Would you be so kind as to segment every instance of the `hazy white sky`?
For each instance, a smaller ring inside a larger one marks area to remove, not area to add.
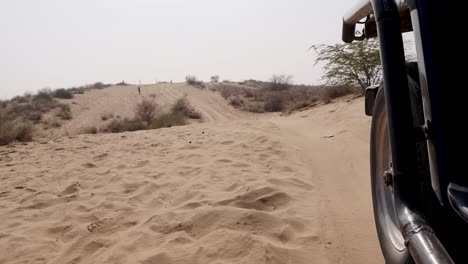
[[[341,16],[355,1],[343,0],[186,0],[0,0],[0,99],[46,87],[56,88],[68,87],[100,81],[114,83],[124,80],[130,83],[153,83],[157,81],[183,81],[187,74],[196,75],[199,79],[208,80],[210,76],[217,74],[223,79],[237,80],[254,79],[266,80],[274,74],[281,73],[294,75],[294,83],[306,83],[311,84],[320,82],[321,70],[319,66],[314,66],[314,51],[306,53],[307,48],[312,44],[325,43],[329,44],[341,42]]]

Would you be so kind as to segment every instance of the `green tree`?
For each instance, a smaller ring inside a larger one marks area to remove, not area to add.
[[[368,40],[366,41],[358,41],[350,44],[320,45],[314,45],[309,49],[315,49],[317,56],[315,63],[324,62],[324,70],[325,72],[322,78],[326,80],[329,85],[359,85],[363,90],[370,85],[378,84],[382,78],[382,69],[380,61],[380,54],[378,41],[372,40]]]

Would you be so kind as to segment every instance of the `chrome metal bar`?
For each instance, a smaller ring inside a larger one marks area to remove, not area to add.
[[[373,8],[370,0],[362,0],[354,6],[343,18],[344,23],[349,24],[355,24],[368,15],[372,13],[373,13]]]
[[[345,43],[350,43],[354,40],[358,40],[355,36],[355,25],[362,19],[366,17],[374,12],[371,0],[361,0],[349,11],[347,12],[343,18],[342,39]],[[395,4],[396,4],[397,8],[400,12],[408,9],[408,5],[407,5],[405,0],[394,0]]]

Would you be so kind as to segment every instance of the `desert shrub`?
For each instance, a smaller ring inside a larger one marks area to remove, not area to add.
[[[16,140],[21,141],[28,141],[32,140],[32,136],[33,132],[34,129],[32,124],[28,122],[19,122],[16,126]]]
[[[52,95],[54,98],[67,99],[72,99],[74,96],[72,91],[70,90],[61,88],[54,91]]]
[[[42,112],[38,109],[34,107],[31,103],[23,103],[19,104],[13,103],[9,108],[12,115],[16,117],[16,118],[20,118],[31,121],[34,123],[39,123],[42,119]]]
[[[112,86],[109,84],[105,84],[102,82],[97,82],[93,84],[92,83],[92,88],[95,89],[101,89],[106,88]]]
[[[167,127],[178,126],[185,125],[187,124],[185,116],[182,113],[178,112],[171,112],[162,115],[157,118],[153,120],[150,126],[151,129],[155,129]]]
[[[150,124],[153,119],[155,118],[157,110],[157,106],[155,102],[151,100],[145,99],[144,99],[137,105],[135,113],[136,114],[136,118],[145,122],[147,123],[145,124]]]
[[[74,94],[84,94],[86,90],[84,87],[74,87],[69,90]]]
[[[286,75],[280,74],[282,75],[273,75],[270,80],[269,89],[273,91],[278,91],[290,89],[292,81],[292,76],[290,75]]]
[[[56,102],[55,102],[49,92],[42,91],[37,94],[38,95],[33,96],[31,103],[34,108],[42,112],[46,112],[52,109],[56,106]]]
[[[219,91],[222,97],[223,97],[226,99],[230,98],[232,96],[242,95],[248,93],[251,94],[252,92],[250,89],[248,89],[240,87],[234,85],[224,84],[219,84],[214,87],[214,88],[215,91]],[[250,90],[250,91],[247,92],[247,90]]]
[[[199,81],[195,76],[189,75],[187,76],[186,77],[186,83],[189,85],[199,88],[203,89],[206,86],[203,83],[203,81]]]
[[[33,126],[28,122],[23,121],[19,120],[16,120],[12,117],[10,112],[4,108],[0,108],[0,145],[5,145],[10,143],[14,141],[27,141],[32,139],[33,130]]]
[[[125,81],[123,81],[118,83],[115,85],[125,86],[129,84],[125,83]]]
[[[0,145],[4,145],[14,141],[15,137],[15,132],[14,123],[10,118],[8,114],[6,109],[2,108],[0,108]]]
[[[26,103],[30,101],[31,99],[31,94],[26,94],[23,96],[16,96],[10,100],[13,102],[20,103]]]
[[[321,95],[324,101],[329,101],[336,98],[355,93],[359,93],[359,90],[348,86],[327,86],[322,89],[322,95]]]
[[[236,97],[230,98],[229,103],[231,105],[235,107],[243,106],[244,102],[239,96],[234,96]]]
[[[267,112],[276,112],[283,111],[285,107],[285,101],[281,94],[277,93],[269,93],[265,100],[264,109]]]
[[[134,119],[130,119],[126,118],[124,119],[115,119],[106,126],[107,127],[103,129],[103,132],[118,133],[126,131],[133,131],[144,130],[148,128],[147,124],[143,121]]]
[[[180,113],[184,116],[193,119],[199,119],[201,118],[201,114],[195,111],[191,105],[190,104],[187,98],[184,96],[176,101],[171,108],[172,113]]]
[[[72,115],[70,107],[68,104],[57,104],[57,106],[59,109],[58,114],[57,112],[57,117],[59,117],[64,120],[70,120],[72,119]]]
[[[210,79],[212,83],[218,83],[220,78],[218,75],[213,75],[215,76],[211,76]]]

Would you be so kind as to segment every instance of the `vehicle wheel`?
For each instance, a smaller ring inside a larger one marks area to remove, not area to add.
[[[371,151],[370,155],[371,165],[371,182],[374,216],[381,249],[387,263],[395,264],[410,263],[414,263],[405,245],[405,242],[400,230],[394,208],[393,195],[393,191],[391,187],[386,185],[384,177],[385,172],[391,170],[391,147],[389,139],[388,122],[385,101],[384,88],[380,87],[375,99],[372,119],[371,132]],[[431,193],[430,178],[428,169],[426,145],[423,143],[418,143],[417,147],[418,159],[418,176],[421,181],[420,189],[414,191],[422,194]],[[412,113],[415,126],[422,125],[424,121],[419,84],[412,78],[408,75],[408,83],[412,107]],[[430,207],[432,203],[426,200],[427,203],[421,203],[422,207]],[[427,211],[421,207],[422,211]],[[423,197],[420,201],[424,201]]]
[[[392,188],[386,186],[384,180],[384,172],[390,169],[391,159],[391,149],[388,131],[388,124],[383,87],[381,87],[376,96],[372,118],[370,151],[372,196],[375,222],[381,248],[387,264],[414,263],[404,244],[404,240],[399,229],[394,209]],[[450,208],[449,204],[447,208],[441,206],[431,186],[427,149],[427,145],[424,141],[416,143],[418,188],[415,192],[415,197],[419,197],[415,209],[422,215],[433,230],[455,263],[468,263],[468,254],[466,250],[466,239],[468,235],[468,225]],[[410,94],[412,115],[415,127],[424,125],[424,119],[417,67],[416,63],[407,64],[409,96]]]
[[[371,130],[371,151],[370,155],[371,165],[371,183],[374,217],[378,236],[382,252],[387,263],[411,263],[409,253],[405,245],[403,236],[401,234],[394,209],[393,194],[391,188],[386,185],[384,179],[384,173],[390,169],[391,159],[391,148],[389,140],[388,123],[385,102],[385,98],[383,88],[380,88],[375,99]]]

